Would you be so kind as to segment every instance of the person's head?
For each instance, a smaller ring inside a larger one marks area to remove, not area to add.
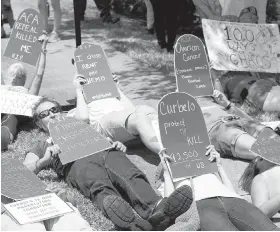
[[[258,156],[251,161],[245,170],[243,174],[240,179],[240,182],[242,189],[248,192],[252,191],[251,190],[251,185],[254,178],[256,176],[261,173],[266,171],[276,165],[276,164],[270,162]]]
[[[41,129],[46,132],[50,132],[48,130],[48,125],[50,121],[51,120],[55,118],[61,114],[62,110],[61,111],[61,106],[54,100],[44,97],[42,98],[41,98],[39,102],[35,105],[33,109],[34,123]]]
[[[239,18],[239,22],[244,23],[250,23],[257,24],[259,19],[258,17],[258,13],[256,8],[253,6],[249,6],[251,7],[247,7],[243,9],[240,13]]]
[[[24,86],[26,81],[26,70],[22,64],[20,63],[15,63],[11,65],[10,64],[10,68],[9,66],[6,76],[4,78],[4,82],[6,85],[19,86]]]

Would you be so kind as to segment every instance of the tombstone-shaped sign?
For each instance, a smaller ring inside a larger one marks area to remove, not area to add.
[[[119,97],[119,93],[116,84],[113,79],[112,73],[108,64],[106,56],[101,46],[88,43],[84,43],[76,49],[74,54],[75,58],[76,67],[79,74],[82,74],[85,78],[87,82],[84,86],[84,94],[87,102],[89,103],[93,101],[102,99],[115,97]]]
[[[174,67],[177,85],[179,92],[184,92],[189,94],[195,97],[204,96],[209,96],[213,94],[213,85],[211,79],[205,48],[202,42],[199,38],[191,34],[183,35],[177,40],[174,51]]]
[[[111,145],[108,140],[99,134],[94,128],[80,120],[73,118],[61,116],[62,117],[57,118],[49,123],[49,130],[54,144],[58,144],[61,150],[59,157],[63,165],[99,152],[111,148]]]
[[[255,142],[250,150],[256,153],[263,158],[273,163],[280,165],[280,157],[279,153],[280,149],[280,136],[277,136],[273,131],[273,130],[266,128],[259,135],[256,142]]]
[[[18,160],[7,158],[1,158],[1,194],[5,196],[14,200],[21,200],[27,198],[38,196],[42,195],[47,193],[46,189],[46,185],[33,173]]]
[[[163,146],[167,149],[167,153],[173,160],[170,164],[173,179],[196,176],[217,171],[217,167],[216,163],[210,163],[206,154],[206,148],[210,143],[203,115],[199,106],[193,97],[185,93],[174,93],[176,92],[165,95],[158,104],[158,111],[159,123],[161,139]]]
[[[6,49],[4,53],[4,56],[26,63],[35,66],[40,55],[41,51],[41,44],[37,39],[42,35],[43,27],[43,21],[39,14],[40,13],[33,9],[25,9],[19,16],[17,20],[14,24]]]

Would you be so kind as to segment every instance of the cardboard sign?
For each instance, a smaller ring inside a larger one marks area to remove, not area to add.
[[[54,144],[58,144],[62,152],[59,155],[61,162],[63,165],[99,152],[111,148],[109,141],[102,136],[92,127],[80,120],[73,118],[61,116],[52,122],[49,123],[49,130]]]
[[[33,115],[32,110],[34,106],[41,98],[41,97],[33,95],[20,93],[17,92],[4,90],[1,87],[1,94],[0,92],[1,100],[1,113],[18,115],[22,115],[32,117]]]
[[[280,157],[279,153],[280,149],[280,136],[275,136],[276,134],[270,129],[264,129],[259,135],[256,142],[255,142],[250,150],[256,153],[263,158],[269,161],[277,164],[280,165]]]
[[[4,53],[4,56],[35,66],[40,55],[42,46],[38,39],[43,33],[43,21],[39,14],[36,10],[29,8],[31,9],[25,9],[19,16],[13,27],[6,49]]]
[[[46,193],[46,185],[33,173],[18,160],[6,158],[1,158],[1,194],[5,196],[14,200],[19,200],[27,198],[41,195]]]
[[[206,54],[205,48],[201,40],[197,37],[193,35],[187,34],[188,35],[183,35],[177,40],[174,51],[174,67],[177,85],[179,92],[185,92],[195,97],[202,96],[209,96],[213,94],[213,87]]]
[[[209,58],[212,63],[214,68],[218,70],[243,71],[278,73],[280,72],[280,43],[279,30],[277,24],[257,24],[225,22],[203,19],[202,22],[204,36],[208,50]]]
[[[20,201],[4,205],[4,206],[11,216],[21,225],[30,223],[39,222],[48,219],[57,217],[67,213],[73,212],[73,209],[69,206],[54,193],[49,193],[51,194],[46,194],[41,196],[30,198]]]
[[[75,58],[75,62],[78,73],[84,75],[87,82],[84,86],[84,92],[86,100],[88,103],[93,101],[102,99],[115,97],[119,97],[119,93],[116,84],[113,79],[112,73],[108,64],[106,56],[101,46],[96,45],[87,43],[84,43],[76,49],[74,54]]]
[[[185,93],[171,93],[164,96],[160,101],[158,105],[158,111],[159,123],[161,139],[163,146],[167,149],[167,153],[173,160],[170,167],[174,181],[178,178],[196,176],[217,171],[217,167],[216,163],[210,163],[206,154],[206,148],[210,143],[203,115],[199,106],[193,97]]]

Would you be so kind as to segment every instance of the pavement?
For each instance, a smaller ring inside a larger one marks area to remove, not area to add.
[[[127,55],[118,51],[108,43],[99,39],[99,33],[110,28],[104,26],[98,18],[98,11],[92,6],[91,0],[88,4],[90,15],[93,18],[92,25],[86,24],[82,25],[82,42],[88,42],[100,45],[104,50],[107,56],[110,67],[113,72],[120,75],[120,87],[125,94],[130,98],[135,105],[144,104],[157,108],[157,104],[161,97],[175,89],[175,78],[171,79],[163,72],[159,69],[152,68],[147,64],[140,63]],[[62,5],[68,4],[69,9],[63,12],[61,40],[55,43],[48,44],[47,49],[47,59],[46,68],[43,81],[39,95],[45,95],[54,98],[62,105],[68,105],[71,100],[75,98],[75,91],[72,82],[75,72],[75,66],[71,64],[75,48],[73,12],[71,5],[73,1],[61,0]],[[152,180],[156,170],[154,166],[158,164],[159,159],[141,144],[137,143],[130,147],[128,154],[130,158],[143,172],[148,174],[148,178]],[[226,165],[226,169],[238,192],[245,196],[246,199],[250,201],[250,197],[240,190],[238,183],[240,175],[246,166],[246,162],[238,161],[223,160],[224,164]],[[15,19],[24,8],[32,8],[37,9],[36,1],[24,0],[12,0],[12,6],[14,11]],[[3,57],[3,55],[8,39],[1,39],[2,71],[3,75],[10,64],[18,62],[9,58]],[[28,74],[27,84],[35,74],[35,67],[25,64]],[[280,216],[278,215],[276,219],[280,227]],[[7,24],[4,28],[8,31]]]

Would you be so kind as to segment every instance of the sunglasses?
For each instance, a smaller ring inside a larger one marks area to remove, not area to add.
[[[60,112],[61,112],[60,108],[57,106],[55,106],[51,108],[43,111],[38,114],[38,117],[41,119],[48,117],[50,114],[51,111],[53,114]]]

